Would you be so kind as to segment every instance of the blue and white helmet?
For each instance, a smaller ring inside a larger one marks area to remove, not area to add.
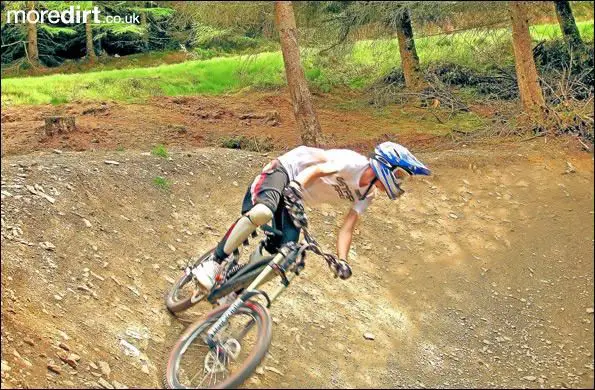
[[[408,149],[401,145],[391,142],[384,142],[376,147],[370,160],[370,164],[373,169],[376,176],[383,184],[390,199],[394,200],[404,192],[399,185],[400,180],[395,176],[395,170],[399,168],[402,169],[410,175],[430,175],[431,171],[412,154]]]

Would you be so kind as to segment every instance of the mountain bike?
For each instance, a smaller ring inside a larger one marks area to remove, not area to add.
[[[267,256],[262,253],[268,242],[266,237],[252,254],[248,263],[239,265],[239,251],[233,255],[221,279],[209,294],[198,288],[189,296],[179,298],[178,295],[183,285],[193,284],[192,268],[188,267],[167,298],[168,308],[174,312],[183,310],[206,298],[209,302],[213,303],[234,292],[239,294],[232,303],[222,305],[188,327],[176,342],[168,358],[164,382],[167,388],[235,388],[244,382],[252,373],[265,356],[272,340],[272,323],[268,308],[300,273],[304,269],[306,252],[310,251],[324,259],[337,276],[340,263],[334,255],[323,252],[306,227],[302,227],[304,239],[301,243],[290,242],[282,246],[277,253]],[[280,284],[269,294],[258,288],[277,276]],[[282,233],[264,224],[263,229],[269,238]],[[210,255],[211,250],[196,261],[195,266]],[[257,301],[256,297],[262,297],[266,302],[266,307]],[[347,265],[349,276],[351,271]]]
[[[210,291],[206,291],[198,282],[194,273],[200,263],[210,257],[214,250],[213,248],[197,258],[193,259],[193,263],[187,266],[166,297],[166,305],[169,311],[175,314],[186,310],[205,299],[212,304],[217,304],[225,300],[232,292],[240,291],[249,285],[274,257],[277,252],[276,248],[271,250],[271,242],[282,235],[282,232],[268,225],[264,225],[259,228],[265,233],[265,239],[261,241],[256,250],[252,252],[247,263],[240,265],[240,253],[237,248],[228,259],[223,263],[225,271],[218,276],[216,286]],[[274,254],[265,254],[266,247]],[[256,231],[251,237],[256,237]],[[248,240],[243,244],[248,246]]]

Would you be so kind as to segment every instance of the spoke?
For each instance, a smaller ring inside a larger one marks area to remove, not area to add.
[[[201,372],[197,372],[196,375],[195,375],[191,378],[189,382],[191,382],[188,384],[192,384],[194,380],[200,373]],[[198,384],[200,385],[202,382],[202,381]]]
[[[204,375],[202,380],[199,382],[198,386],[200,387],[204,381],[206,379],[207,375]],[[205,368],[204,370],[203,368],[203,372],[206,372]]]
[[[257,323],[257,318],[250,313],[240,312],[230,317],[225,328],[218,332],[215,339],[221,347],[213,350],[204,341],[205,334],[207,327],[198,334],[194,334],[184,352],[181,366],[178,372],[178,378],[185,378],[180,381],[190,387],[210,387],[217,386],[233,376],[236,369],[242,365],[257,341],[257,335],[252,331]]]

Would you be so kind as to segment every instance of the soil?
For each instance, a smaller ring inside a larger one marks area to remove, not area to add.
[[[51,105],[3,107],[2,120],[6,154],[22,154],[32,151],[57,149],[74,151],[115,150],[147,148],[162,144],[171,149],[182,150],[187,147],[210,146],[222,146],[224,138],[242,136],[256,144],[249,143],[252,150],[261,151],[288,149],[300,143],[299,135],[295,130],[295,121],[289,96],[286,91],[255,93],[241,93],[217,97],[203,97],[195,96],[154,98],[144,103],[128,104],[113,101],[93,102],[77,102],[56,106]],[[418,150],[434,150],[452,146],[451,138],[443,136],[457,127],[457,123],[440,120],[425,109],[417,107],[376,109],[346,92],[339,97],[328,95],[316,95],[315,102],[320,122],[323,129],[322,145],[326,147],[348,147],[367,152],[380,140],[391,139],[410,145],[414,142]],[[75,116],[77,131],[48,138],[43,128],[44,119],[49,116]],[[472,109],[483,117],[493,117],[494,109],[476,104]],[[356,106],[345,106],[344,100],[360,100]]]
[[[355,275],[346,282],[333,278],[322,260],[310,255],[306,269],[272,307],[273,343],[260,369],[245,384],[251,387],[568,387],[593,388],[593,272],[593,156],[563,144],[538,138],[529,142],[501,144],[498,149],[484,146],[450,148],[443,144],[421,143],[419,157],[434,171],[434,176],[406,183],[407,193],[396,203],[380,197],[372,204],[357,228],[350,258]],[[206,133],[269,134],[286,147],[299,141],[291,135],[288,101],[280,95],[259,95],[231,101],[193,97],[160,99],[148,105],[74,103],[58,109],[75,114],[81,131],[66,138],[41,138],[38,133],[41,115],[56,108],[12,108],[2,113],[7,155],[2,158],[2,387],[160,387],[169,351],[186,324],[167,313],[163,298],[189,257],[209,249],[237,216],[245,188],[262,166],[277,154],[205,147]],[[370,134],[362,130],[371,113],[321,108],[322,123],[339,143],[364,145],[378,135],[385,117],[369,124]],[[323,246],[333,249],[335,233],[349,205],[322,205],[309,210],[313,231]],[[241,125],[240,113],[276,110],[282,115],[279,126],[270,126],[252,118],[250,125]],[[150,148],[158,142],[171,145],[169,158],[150,155]],[[202,304],[185,318],[193,320],[210,307]],[[167,125],[187,126],[184,135]]]

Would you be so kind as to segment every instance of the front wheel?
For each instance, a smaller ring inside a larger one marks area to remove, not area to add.
[[[196,322],[188,327],[178,340],[170,354],[167,364],[165,376],[165,384],[167,388],[236,388],[245,381],[263,359],[270,345],[272,337],[272,323],[268,310],[258,303],[253,301],[248,301],[236,312],[230,316],[226,324],[217,334],[215,340],[223,348],[216,352],[207,345],[205,341],[206,334],[211,325],[228,309],[230,305],[225,305],[208,314],[206,318]]]

